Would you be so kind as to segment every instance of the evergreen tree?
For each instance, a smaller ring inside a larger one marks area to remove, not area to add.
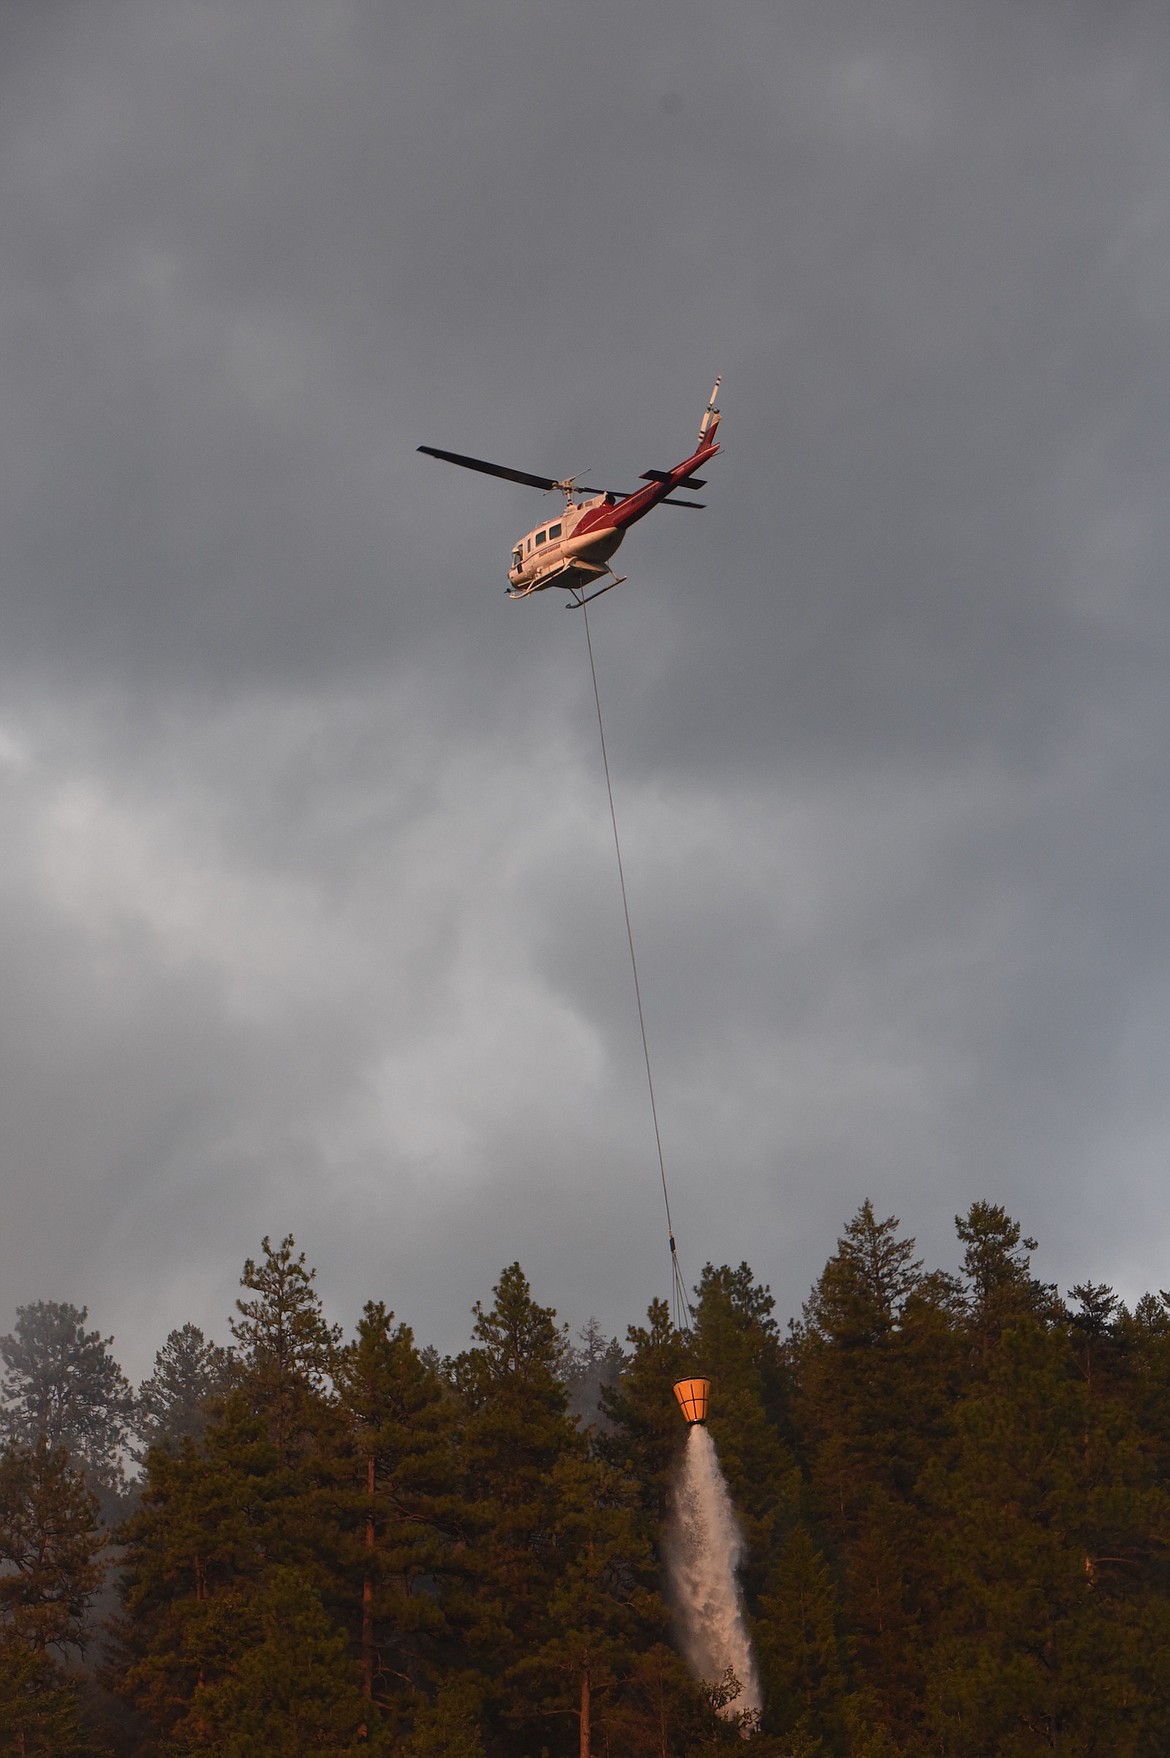
[[[452,1640],[447,1617],[448,1585],[458,1571],[455,1556],[457,1467],[454,1452],[456,1403],[434,1367],[422,1359],[408,1326],[398,1324],[380,1301],[367,1303],[354,1342],[339,1355],[336,1378],[342,1420],[340,1466],[345,1480],[343,1557],[357,1626],[365,1698],[385,1714],[398,1704],[392,1725],[401,1726],[405,1711],[438,1676],[440,1657]]]
[[[123,1479],[121,1455],[126,1444],[133,1403],[131,1387],[109,1351],[114,1339],[84,1329],[88,1309],[57,1302],[37,1302],[18,1308],[15,1332],[0,1339],[0,1356],[6,1369],[0,1382],[0,1438],[28,1450],[42,1443],[52,1451],[64,1449],[97,1490],[120,1491]]]
[[[850,1640],[854,1685],[899,1741],[909,1741],[920,1714],[921,1675],[916,1638],[932,1594],[930,1549],[924,1545],[917,1483],[946,1433],[963,1352],[957,1291],[948,1277],[926,1275],[896,1217],[878,1221],[868,1200],[850,1223],[804,1309],[804,1322],[794,1330],[792,1350],[801,1451],[807,1464],[814,1526],[824,1530],[830,1559],[840,1570],[843,1618]]]
[[[289,1459],[313,1429],[322,1400],[328,1391],[334,1358],[341,1341],[341,1328],[327,1323],[319,1295],[313,1286],[317,1271],[307,1266],[304,1251],[294,1256],[295,1239],[289,1234],[274,1248],[267,1236],[262,1240],[263,1262],[246,1259],[240,1284],[253,1298],[236,1300],[237,1316],[230,1322],[239,1357],[241,1381],[254,1408],[265,1410],[277,1448]]]
[[[486,1758],[482,1735],[483,1700],[481,1687],[475,1679],[457,1675],[447,1680],[438,1692],[434,1703],[424,1703],[417,1715],[413,1733],[402,1748],[403,1758]]]
[[[717,1713],[725,1693],[718,1687],[713,1690],[692,1679],[681,1657],[665,1643],[657,1642],[631,1656],[628,1676],[602,1727],[599,1753],[611,1758],[698,1758],[702,1755],[742,1750],[739,1724]],[[763,1734],[752,1739],[750,1750],[761,1758],[788,1758],[790,1753]]]
[[[209,1752],[225,1758],[306,1758],[317,1753],[353,1758],[372,1749],[360,1735],[365,1711],[357,1668],[348,1654],[345,1635],[331,1625],[312,1581],[304,1572],[285,1565],[268,1569],[258,1591],[245,1602],[232,1608],[230,1658],[222,1675],[197,1693],[187,1714],[174,1728],[170,1749],[177,1754]]]
[[[894,1331],[908,1300],[921,1283],[922,1262],[913,1258],[915,1240],[899,1238],[900,1221],[895,1216],[878,1223],[870,1199],[865,1200],[837,1243],[837,1254],[830,1260],[804,1308],[805,1326],[847,1349],[878,1344]]]
[[[69,1463],[66,1453],[40,1440],[29,1450],[8,1448],[0,1457],[0,1750],[24,1755],[81,1753],[84,1748],[75,1682],[63,1672],[59,1659],[85,1649],[87,1612],[103,1576],[100,1554],[104,1541],[97,1527],[97,1502]]]
[[[762,1597],[755,1636],[763,1678],[767,1728],[828,1754],[840,1752],[844,1745],[847,1678],[839,1599],[831,1573],[802,1520],[791,1529],[781,1558],[771,1575],[768,1592]]]
[[[625,1357],[619,1341],[607,1338],[598,1320],[591,1317],[578,1333],[580,1343],[567,1349],[562,1359],[562,1373],[569,1395],[569,1411],[591,1427],[606,1420],[600,1409],[602,1390],[618,1385],[625,1363]]]
[[[119,1628],[120,1651],[114,1667],[117,1688],[164,1735],[183,1724],[191,1735],[196,1698],[232,1677],[240,1639],[264,1614],[255,1608],[273,1566],[303,1570],[318,1591],[332,1590],[340,1562],[342,1509],[334,1469],[341,1418],[325,1391],[337,1334],[325,1323],[303,1255],[296,1259],[290,1237],[274,1250],[265,1239],[263,1264],[247,1260],[241,1283],[255,1298],[236,1302],[240,1317],[232,1325],[241,1349],[232,1388],[218,1403],[198,1440],[184,1436],[173,1450],[155,1446],[148,1452],[140,1505],[125,1527],[124,1615]]]
[[[207,1340],[199,1327],[189,1323],[170,1332],[163,1347],[156,1355],[152,1374],[140,1385],[133,1424],[141,1445],[136,1455],[140,1463],[151,1446],[175,1447],[183,1438],[198,1438],[206,1424],[209,1401],[227,1391],[232,1375],[232,1353]]]
[[[610,1710],[630,1676],[633,1655],[666,1633],[667,1610],[651,1587],[654,1571],[651,1551],[632,1486],[602,1460],[566,1455],[554,1469],[559,1505],[558,1534],[559,1566],[549,1593],[545,1641],[513,1667],[508,1683],[518,1689],[525,1716],[564,1718],[575,1728],[578,1758],[591,1758],[594,1726],[604,1735]]]
[[[1033,1278],[1030,1256],[1037,1248],[1037,1240],[1022,1236],[1020,1225],[1009,1217],[1001,1205],[976,1200],[965,1217],[955,1216],[956,1232],[965,1248],[962,1269],[966,1282],[969,1318],[980,1356],[985,1362],[1003,1327],[1023,1317],[1034,1316],[1053,1321],[1063,1316],[1054,1287]]]
[[[123,1529],[124,1560],[121,1588],[125,1613],[118,1630],[119,1650],[113,1669],[117,1688],[160,1733],[167,1734],[185,1716],[198,1692],[225,1675],[230,1665],[235,1618],[257,1590],[271,1562],[300,1564],[313,1546],[302,1521],[304,1484],[281,1458],[264,1415],[248,1408],[241,1392],[230,1394],[198,1443],[186,1437],[174,1451],[156,1447],[148,1453],[140,1502]]]
[[[619,1384],[602,1390],[601,1406],[609,1427],[597,1442],[600,1454],[640,1487],[643,1506],[660,1528],[670,1504],[672,1474],[685,1442],[685,1430],[672,1389],[675,1382],[695,1370],[694,1349],[672,1323],[669,1306],[664,1300],[654,1299],[647,1311],[647,1326],[630,1326],[627,1333],[629,1353]]]
[[[1044,1750],[1135,1758],[1169,1749],[1166,1562],[1170,1529],[1166,1491],[1153,1482],[1137,1435],[1122,1408],[1090,1398],[1065,1331],[1025,1318],[1000,1334],[985,1380],[975,1382],[956,1413],[956,1445],[926,1476],[941,1577],[939,1633],[928,1659],[928,1722],[935,1749],[946,1758],[1022,1758]]]
[[[1159,1481],[1170,1482],[1170,1296],[1146,1293],[1138,1300],[1131,1314],[1124,1305],[1119,1308],[1112,1326],[1112,1376],[1142,1435],[1144,1448]]]
[[[565,1328],[557,1326],[555,1309],[539,1307],[518,1263],[502,1272],[491,1309],[475,1304],[474,1346],[452,1364],[453,1377],[466,1406],[460,1451],[470,1568],[474,1570],[480,1622],[470,1639],[479,1665],[497,1680],[549,1638],[549,1596],[571,1550],[562,1531],[558,1468],[584,1452],[582,1437],[566,1410],[567,1396],[560,1372],[565,1345]],[[510,1710],[522,1718],[523,1706],[513,1697]]]
[[[19,1758],[69,1758],[73,1755],[91,1754],[93,1750],[82,1729],[76,1684],[47,1656],[28,1649],[0,1629],[0,1752]]]
[[[104,1574],[99,1555],[105,1542],[98,1528],[96,1499],[70,1464],[66,1452],[39,1439],[31,1449],[9,1449],[0,1455],[0,1628],[38,1655],[52,1650],[61,1655],[85,1647],[85,1616]]]
[[[748,1265],[742,1262],[736,1270],[705,1266],[697,1292],[693,1346],[696,1358],[713,1380],[709,1425],[747,1542],[743,1582],[751,1599],[767,1579],[786,1533],[798,1513],[801,1491],[799,1470],[785,1435],[790,1426],[788,1374],[777,1326],[773,1317],[774,1301],[769,1288],[756,1283]]]
[[[1069,1298],[1077,1303],[1069,1312],[1070,1330],[1075,1342],[1088,1390],[1093,1393],[1095,1378],[1098,1393],[1104,1390],[1105,1369],[1117,1352],[1114,1328],[1121,1306],[1121,1300],[1107,1284],[1082,1283],[1069,1290]]]

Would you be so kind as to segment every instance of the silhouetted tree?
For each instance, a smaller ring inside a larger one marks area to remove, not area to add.
[[[5,1449],[0,1460],[0,1749],[19,1754],[70,1754],[84,1750],[75,1679],[62,1671],[61,1658],[82,1653],[87,1641],[87,1612],[103,1576],[97,1502],[64,1452],[41,1439],[28,1449]]]
[[[617,1385],[602,1389],[601,1405],[611,1427],[596,1442],[602,1456],[638,1485],[643,1506],[659,1526],[665,1518],[670,1502],[672,1472],[685,1443],[685,1430],[672,1389],[675,1381],[696,1370],[694,1346],[674,1327],[667,1302],[656,1298],[648,1308],[646,1325],[627,1328],[627,1364]]]
[[[123,1482],[122,1456],[134,1405],[130,1385],[109,1351],[114,1339],[86,1329],[87,1309],[57,1302],[36,1302],[17,1309],[15,1332],[0,1339],[0,1354],[5,1370],[0,1385],[0,1435],[11,1444],[30,1450],[43,1442],[50,1450],[64,1449],[96,1490],[119,1491]]]
[[[813,1528],[824,1535],[826,1553],[839,1569],[843,1622],[849,1638],[853,1685],[900,1742],[912,1736],[920,1707],[920,1659],[916,1637],[932,1592],[930,1550],[924,1545],[918,1484],[922,1472],[945,1436],[963,1354],[960,1302],[950,1278],[925,1275],[912,1238],[901,1237],[896,1216],[879,1221],[867,1200],[852,1219],[804,1308],[803,1324],[794,1328],[792,1346],[798,1443],[808,1474]]]
[[[422,1359],[408,1326],[398,1324],[380,1301],[367,1303],[355,1340],[337,1355],[335,1372],[341,1422],[338,1432],[345,1590],[358,1640],[365,1697],[400,1731],[425,1690],[433,1688],[454,1638],[448,1623],[449,1583],[464,1573],[456,1559],[458,1466],[455,1443],[457,1409],[454,1397],[435,1367]]]
[[[262,1240],[263,1261],[246,1260],[240,1284],[253,1298],[236,1300],[237,1316],[230,1321],[240,1365],[240,1383],[252,1407],[265,1411],[278,1449],[287,1457],[297,1450],[306,1423],[311,1430],[322,1399],[329,1387],[332,1367],[342,1336],[341,1327],[327,1323],[320,1298],[313,1286],[317,1272],[306,1264],[304,1251],[294,1256],[295,1240],[290,1234],[275,1248],[267,1236]]]
[[[956,1231],[964,1249],[962,1272],[966,1282],[969,1319],[983,1361],[1006,1324],[1028,1315],[1055,1319],[1062,1315],[1054,1286],[1040,1282],[1032,1276],[1030,1254],[1038,1248],[1036,1239],[1022,1236],[1020,1225],[1009,1217],[1001,1205],[976,1200],[965,1217],[955,1216]]]
[[[1091,1398],[1064,1329],[1025,1317],[1001,1331],[986,1374],[973,1382],[955,1414],[955,1442],[924,1477],[939,1576],[939,1616],[927,1663],[926,1710],[933,1749],[949,1758],[1009,1758],[1046,1750],[1133,1758],[1170,1749],[1167,1642],[1170,1632],[1165,1584],[1170,1521],[1165,1489],[1154,1481],[1131,1421],[1123,1410]]]
[[[520,1659],[537,1651],[550,1635],[549,1597],[571,1551],[561,1526],[563,1512],[559,1476],[567,1461],[585,1457],[584,1442],[576,1423],[567,1414],[567,1394],[560,1375],[566,1329],[556,1323],[556,1310],[538,1305],[518,1262],[503,1271],[490,1308],[475,1303],[474,1345],[452,1364],[453,1379],[465,1404],[460,1449],[464,1514],[479,1618],[470,1640],[478,1667],[499,1682]],[[521,1692],[514,1690],[497,1699],[516,1721],[524,1721],[526,1708]],[[508,1739],[496,1746],[501,1752],[514,1749],[514,1732]]]
[[[199,1327],[189,1323],[170,1332],[163,1347],[156,1353],[153,1372],[139,1387],[133,1426],[141,1444],[136,1455],[141,1461],[150,1446],[160,1445],[174,1448],[183,1438],[198,1438],[207,1422],[209,1401],[227,1391],[232,1375],[232,1353],[207,1340]]]

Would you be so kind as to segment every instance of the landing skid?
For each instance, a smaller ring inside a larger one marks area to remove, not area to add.
[[[585,596],[584,587],[588,580],[579,586],[573,583],[572,574],[582,572],[567,563],[554,572],[520,587],[508,587],[505,594],[514,601],[521,600],[554,586],[562,586],[572,594],[572,601],[563,608],[580,608],[614,587],[625,582],[626,576],[615,576],[604,586]],[[592,579],[604,578],[604,573],[613,571],[597,568],[592,571]]]
[[[506,588],[506,596],[515,601],[521,600],[557,584],[567,584],[569,590],[577,590],[564,580],[564,576],[572,571],[568,563],[562,562],[559,566],[549,573],[537,578],[526,585]]]
[[[626,576],[615,576],[608,584],[587,596],[583,597],[576,593],[572,601],[563,605],[564,609],[581,608],[628,580]]]

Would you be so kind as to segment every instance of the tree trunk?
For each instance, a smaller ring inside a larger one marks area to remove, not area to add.
[[[363,1580],[361,1644],[364,1695],[367,1701],[372,1700],[374,1669],[373,1593],[373,1556],[376,1538],[373,1500],[375,1491],[375,1458],[371,1454],[367,1460],[367,1492],[370,1499],[367,1513],[365,1537],[367,1565]]]
[[[579,1715],[580,1731],[579,1758],[591,1758],[590,1687],[590,1676],[588,1654],[582,1660],[580,1711]]]

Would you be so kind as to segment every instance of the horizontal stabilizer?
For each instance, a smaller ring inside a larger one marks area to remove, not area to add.
[[[675,507],[700,510],[705,507],[705,503],[672,499],[667,497],[657,504],[667,507]]]
[[[641,480],[653,482],[667,482],[671,480],[671,472],[656,470],[648,470],[642,474]],[[705,486],[705,480],[694,476],[689,476],[680,480],[674,484],[675,488],[682,487],[693,490],[698,490]]]

